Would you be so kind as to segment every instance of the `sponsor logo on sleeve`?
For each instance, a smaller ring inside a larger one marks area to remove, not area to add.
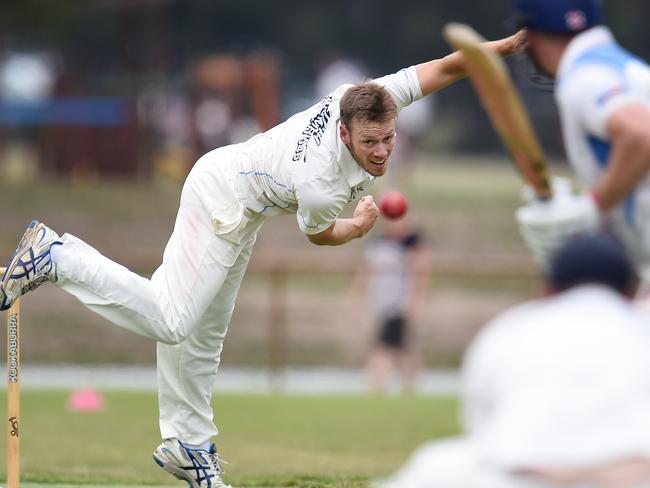
[[[301,136],[297,143],[292,160],[293,162],[301,161],[306,162],[306,152],[309,141],[313,139],[317,146],[320,146],[327,125],[331,118],[330,105],[332,101],[332,97],[328,96],[321,102],[322,106],[318,113],[310,119],[309,123],[306,128],[302,131]]]
[[[615,87],[608,90],[597,98],[597,105],[604,105],[613,98],[626,92],[626,86],[620,85]]]
[[[363,186],[357,186],[351,188],[350,196],[348,200],[348,204],[349,203],[356,199],[359,195],[361,193],[365,190]]]

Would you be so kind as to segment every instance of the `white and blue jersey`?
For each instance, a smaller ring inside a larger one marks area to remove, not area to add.
[[[626,51],[616,43],[609,29],[599,25],[580,34],[571,41],[560,63],[557,81],[556,96],[564,134],[564,141],[570,162],[584,185],[590,188],[600,180],[607,168],[611,146],[607,132],[607,121],[612,114],[624,105],[641,103],[650,107],[650,67],[643,61]],[[650,177],[646,176],[619,206],[611,211],[609,224],[612,230],[626,245],[639,264],[645,265],[650,264]]]

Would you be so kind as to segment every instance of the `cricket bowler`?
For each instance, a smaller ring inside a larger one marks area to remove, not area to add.
[[[218,433],[210,404],[223,344],[235,302],[259,229],[269,216],[296,214],[298,228],[316,245],[340,245],[369,233],[380,213],[371,195],[360,198],[351,219],[338,217],[344,208],[368,190],[373,181],[386,173],[396,138],[395,123],[399,110],[417,100],[443,88],[464,76],[462,54],[457,52],[374,80],[341,86],[317,104],[241,144],[230,145],[212,150],[196,161],[183,186],[177,218],[161,264],[149,280],[108,259],[79,238],[66,233],[61,236],[36,220],[29,225],[8,265],[0,286],[0,308],[5,311],[17,298],[48,280],[79,299],[84,305],[120,327],[157,341],[157,360],[159,395],[159,423],[163,441],[153,454],[154,461],[171,474],[197,488],[229,487],[222,479],[221,459],[211,439]],[[523,48],[523,32],[486,44],[503,57]]]

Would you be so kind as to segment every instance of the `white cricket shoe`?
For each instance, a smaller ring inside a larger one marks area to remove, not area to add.
[[[14,303],[17,298],[47,281],[56,281],[56,273],[55,266],[51,259],[50,250],[52,244],[61,244],[59,235],[34,219],[29,225],[21,239],[5,271],[0,284],[0,310],[6,310]]]
[[[218,456],[215,444],[211,444],[209,450],[192,448],[176,439],[165,439],[153,454],[154,461],[177,478],[186,481],[191,488],[233,488],[223,482],[222,477],[223,471],[220,464],[227,464]]]

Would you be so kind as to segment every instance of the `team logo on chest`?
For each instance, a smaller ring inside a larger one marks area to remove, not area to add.
[[[358,186],[356,187],[352,187],[350,192],[350,196],[348,202],[351,202],[357,198],[360,193],[364,191],[364,187],[362,186]]]
[[[330,106],[333,97],[328,96],[320,103],[323,105],[319,112],[313,117],[310,120],[308,125],[302,132],[293,156],[291,161],[301,161],[306,162],[306,152],[309,141],[313,138],[318,147],[321,143],[324,132],[331,117]]]

